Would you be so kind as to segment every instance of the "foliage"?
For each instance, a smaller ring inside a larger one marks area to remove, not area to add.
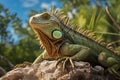
[[[8,62],[10,61],[3,57],[3,56],[5,52],[4,51],[8,50],[6,46],[9,46],[13,44],[12,34],[11,36],[10,31],[8,31],[8,25],[9,27],[11,22],[12,24],[13,20],[14,22],[16,17],[17,19],[16,14],[10,14],[10,13],[9,9],[4,8],[0,3],[0,67],[1,65],[4,66],[8,66],[8,64],[11,69],[12,65],[9,65]]]
[[[3,69],[9,70],[13,68],[13,65],[15,65],[19,63],[23,63],[25,61],[33,62],[33,61],[36,57],[37,56],[42,52],[37,50],[41,50],[39,48],[39,44],[35,39],[35,35],[34,35],[32,30],[28,23],[28,20],[25,27],[24,25],[23,27],[23,23],[22,23],[20,18],[16,16],[18,15],[16,14],[11,14],[9,10],[9,9],[4,8],[1,4],[0,7],[0,66],[3,67],[5,68]],[[16,38],[20,39],[15,42],[15,40],[14,36],[18,36]],[[12,30],[14,34],[11,33]]]
[[[68,13],[68,12],[72,15],[72,19],[74,22],[74,24],[78,24],[80,28],[87,29],[91,30],[91,31],[95,32],[96,36],[101,37],[107,42],[109,43],[116,48],[120,46],[120,22],[119,24],[120,20],[120,1],[116,0],[112,1],[114,0],[60,0],[62,1],[66,2],[65,3],[62,9],[63,9],[63,10],[67,15]],[[110,15],[111,15],[114,20],[111,19]],[[68,4],[69,3],[71,4]]]

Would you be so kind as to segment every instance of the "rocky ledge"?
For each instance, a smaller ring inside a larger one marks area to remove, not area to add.
[[[50,61],[44,60],[44,61],[38,64],[30,65],[23,68],[21,67],[16,68],[8,72],[2,77],[1,76],[0,80],[118,80],[110,74],[105,70],[104,69],[104,68],[100,66],[96,66],[92,67],[88,62],[84,62],[78,61],[80,62],[74,61],[74,63],[75,67],[73,69],[69,63],[64,70],[62,67],[62,63],[60,64],[56,67],[56,65],[57,61]]]

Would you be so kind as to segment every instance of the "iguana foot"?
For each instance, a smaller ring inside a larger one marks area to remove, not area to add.
[[[56,66],[57,68],[57,65],[63,61],[62,67],[64,71],[65,68],[66,69],[67,62],[69,61],[73,69],[74,67],[74,65],[72,60],[71,57],[62,57],[58,59]]]
[[[13,69],[20,68],[25,68],[27,66],[31,66],[32,63],[25,61],[24,63],[15,65]]]
[[[116,78],[120,79],[120,73],[117,71],[120,70],[120,65],[117,65],[117,64],[113,66],[109,68],[108,67],[108,71],[112,74],[115,75]]]

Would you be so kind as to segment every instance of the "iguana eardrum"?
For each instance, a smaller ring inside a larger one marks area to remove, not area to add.
[[[38,57],[33,63],[33,64],[38,63],[45,59],[55,59],[60,58],[60,60],[58,62],[62,60],[66,60],[64,62],[65,65],[68,60],[69,60],[72,65],[73,68],[74,66],[72,60],[78,60],[87,61],[91,63],[91,64],[95,64],[99,63],[101,65],[105,67],[107,67],[109,72],[116,75],[120,77],[119,68],[120,70],[120,56],[119,56],[113,51],[108,48],[102,44],[101,40],[99,39],[92,38],[92,36],[93,34],[86,30],[84,31],[80,29],[81,30],[75,30],[70,27],[74,26],[70,24],[69,19],[69,18],[65,16],[64,17],[62,13],[57,11],[58,10],[53,10],[50,12],[45,12],[41,14],[37,14],[31,17],[29,22],[34,31],[37,35],[41,45],[45,48],[44,52],[39,56]]]

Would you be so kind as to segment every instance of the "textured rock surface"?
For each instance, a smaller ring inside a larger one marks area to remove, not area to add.
[[[41,63],[30,66],[26,66],[25,68],[17,68],[12,70],[2,77],[1,76],[0,80],[118,80],[116,79],[111,75],[107,73],[105,73],[104,68],[103,68],[100,66],[96,66],[93,68],[91,67],[89,63],[85,62],[76,62],[76,61],[74,62],[75,68],[73,68],[69,65],[68,64],[67,69],[63,70],[62,67],[62,66],[60,63],[56,68],[55,66],[57,61],[48,61],[46,60],[42,62]]]

